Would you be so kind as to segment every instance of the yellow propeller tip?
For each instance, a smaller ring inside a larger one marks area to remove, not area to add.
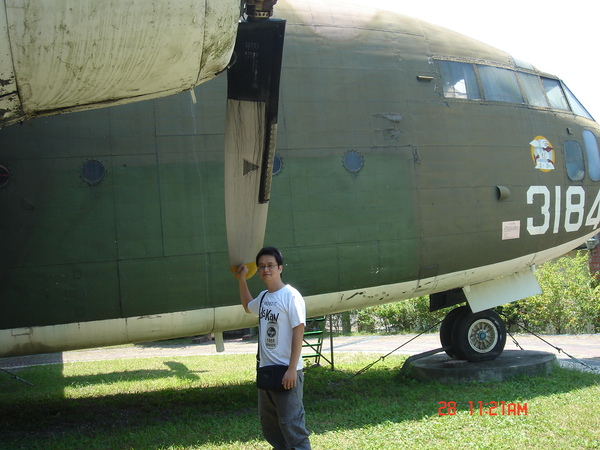
[[[245,264],[248,269],[248,273],[246,275],[246,279],[248,279],[255,275],[257,271],[257,267],[255,262],[251,262]],[[235,265],[237,266],[230,266],[230,269],[235,278],[238,278],[238,271],[239,265]]]

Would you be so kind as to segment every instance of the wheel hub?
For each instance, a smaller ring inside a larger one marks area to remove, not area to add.
[[[468,335],[468,342],[473,350],[479,353],[487,353],[493,349],[498,341],[498,333],[493,323],[487,319],[479,319],[472,324],[469,328]]]

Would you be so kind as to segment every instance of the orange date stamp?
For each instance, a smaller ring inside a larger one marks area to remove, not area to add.
[[[467,406],[470,415],[489,416],[515,416],[528,415],[528,403],[519,403],[499,401],[491,401],[487,402],[479,401],[468,401],[465,406]],[[440,401],[438,404],[438,416],[456,415],[458,406],[457,402],[453,401]]]

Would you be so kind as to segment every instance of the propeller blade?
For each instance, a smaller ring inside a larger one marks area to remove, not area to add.
[[[230,266],[232,273],[236,274],[238,265],[245,264],[249,267],[248,278],[256,273],[255,255],[263,247],[271,189],[272,169],[275,151],[280,78],[285,28],[285,21],[269,19],[260,21],[240,23],[234,52],[235,62],[228,70],[228,95],[226,111],[225,142],[225,201],[226,223]]]

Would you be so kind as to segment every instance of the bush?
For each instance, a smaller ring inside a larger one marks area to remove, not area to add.
[[[446,311],[429,312],[429,301],[428,296],[422,296],[417,298],[371,307],[357,311],[357,326],[359,331],[366,332],[382,331],[389,332],[422,332],[441,320],[444,316]]]
[[[536,277],[542,289],[542,293],[504,306],[498,309],[512,321],[522,325],[535,332],[558,333],[587,333],[600,331],[600,289],[595,278],[590,275],[588,265],[588,252],[581,251],[572,256],[566,256],[546,263],[540,266],[536,272]]]

